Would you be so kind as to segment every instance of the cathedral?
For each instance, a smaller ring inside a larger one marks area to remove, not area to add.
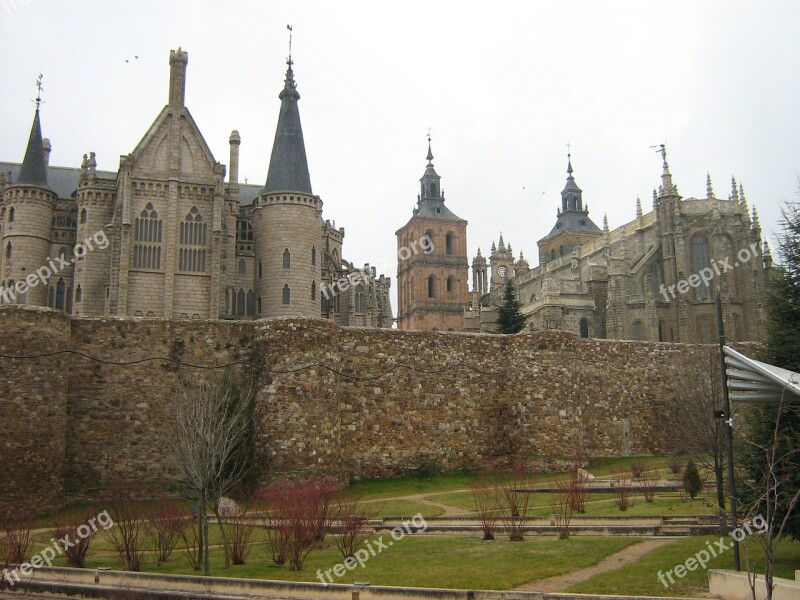
[[[466,223],[445,207],[430,151],[418,203],[408,224],[397,232],[398,250],[417,235],[431,235],[435,249],[429,254],[398,261],[398,321],[399,327],[493,333],[505,285],[511,280],[527,320],[526,330],[561,329],[584,337],[679,342],[709,342],[717,338],[716,293],[720,292],[727,337],[735,341],[763,341],[766,335],[765,292],[772,261],[768,244],[763,241],[757,211],[749,209],[742,186],[733,181],[729,197],[717,198],[708,176],[705,198],[682,198],[674,184],[663,145],[660,188],[653,191],[652,211],[644,213],[637,198],[635,219],[611,231],[604,217],[602,229],[591,220],[569,156],[566,181],[551,232],[537,242],[539,265],[532,269],[521,251],[517,257],[502,235],[486,257],[478,250],[472,261],[472,291],[467,291]]]
[[[252,319],[288,316],[323,317],[344,326],[392,327],[390,280],[368,264],[359,267],[343,258],[344,230],[322,216],[322,200],[312,192],[298,107],[299,97],[290,58],[283,88],[274,143],[264,187],[238,182],[240,135],[235,129],[230,136],[229,171],[214,158],[185,103],[188,53],[179,49],[170,53],[169,100],[133,151],[121,158],[118,172],[97,171],[95,153],[85,154],[80,168],[49,166],[50,140],[43,138],[38,101],[23,163],[0,163],[0,303],[48,306],[78,317],[124,316],[175,319]]]

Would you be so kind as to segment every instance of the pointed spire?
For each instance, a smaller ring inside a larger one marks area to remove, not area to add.
[[[642,207],[640,198],[637,194],[636,205],[636,218],[641,218],[643,215]]]
[[[662,155],[662,186],[661,190],[664,195],[669,194],[676,193],[674,185],[672,181],[672,176],[669,169],[669,166],[666,160],[666,148],[665,144],[660,144],[660,151]]]
[[[604,232],[608,232],[609,230],[607,214],[604,214],[603,223],[603,228]]]
[[[747,205],[745,195],[741,181],[739,184],[739,195],[740,203],[745,206]]]
[[[494,242],[493,240],[491,248],[491,252],[494,253],[496,252],[497,248]]]
[[[652,197],[652,204],[654,211],[657,207],[657,197],[658,199],[657,192],[657,191],[654,187]]]
[[[731,181],[731,192],[730,199],[738,202],[739,200],[739,196],[737,187],[735,177],[732,176]]]
[[[502,231],[500,234],[499,240],[498,247],[500,250],[504,250],[505,248],[505,246]]]
[[[23,162],[16,181],[15,185],[31,185],[43,187],[48,187],[47,174],[47,170],[45,164],[44,151],[38,106],[37,105]]]
[[[710,176],[710,173],[707,172],[706,184],[706,188],[707,198],[709,200],[713,199],[714,195],[712,184]]]
[[[298,106],[299,94],[296,88],[292,66],[293,62],[289,56],[284,86],[279,95],[281,105],[267,178],[264,190],[267,193],[282,191],[312,194],[309,172]]]
[[[760,231],[760,224],[758,215],[757,210],[755,206],[753,206],[752,211],[752,225],[754,230],[759,231]]]
[[[427,138],[428,142],[428,152],[426,158],[428,162],[428,166],[433,167],[432,161],[434,157],[432,153],[431,144],[431,139],[430,132],[429,130]]]
[[[478,247],[477,252],[477,257],[480,257],[481,256],[481,252],[480,247]]]

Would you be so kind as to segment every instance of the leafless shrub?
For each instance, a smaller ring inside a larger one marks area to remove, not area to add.
[[[497,526],[499,504],[498,491],[498,487],[496,483],[490,485],[485,479],[481,478],[472,487],[473,500],[475,508],[475,512],[483,534],[483,540],[494,540]]]
[[[231,560],[234,565],[241,565],[245,564],[252,548],[251,542],[255,526],[253,520],[247,516],[247,509],[242,509],[236,515],[226,518],[226,525],[231,551]]]
[[[673,475],[681,474],[683,467],[683,462],[679,458],[675,456],[670,456],[667,462],[667,465]]]
[[[575,477],[568,475],[561,477],[555,481],[550,497],[550,504],[555,520],[555,524],[559,533],[559,539],[568,539],[570,534],[570,524],[576,503],[573,497],[576,491],[574,483],[576,479]]]
[[[639,483],[641,489],[646,503],[653,503],[657,486],[658,478],[657,472],[650,470],[645,470],[641,475]]]
[[[90,529],[88,535],[84,536],[77,535],[78,528],[91,520],[94,515],[88,514],[80,520],[75,513],[61,520],[55,520],[52,532],[54,538],[61,540],[68,536],[71,544],[62,544],[68,567],[83,568],[85,565],[85,559],[91,544],[96,534],[96,529]]]
[[[0,542],[0,557],[4,564],[21,564],[27,560],[33,543],[31,517],[22,511],[9,511],[1,517]]]
[[[130,494],[124,491],[116,491],[109,503],[109,511],[115,525],[106,531],[107,538],[125,570],[140,572],[147,547],[147,541],[145,514],[144,510],[131,499]]]
[[[202,521],[203,515],[198,515],[188,519],[185,527],[181,530],[180,535],[186,554],[188,562],[194,571],[200,571],[202,563]]]
[[[524,529],[528,520],[527,512],[531,501],[532,493],[531,487],[532,481],[516,469],[512,475],[498,478],[497,483],[497,495],[501,510],[501,520],[511,541],[524,541]]]
[[[631,481],[628,479],[623,478],[619,479],[614,479],[613,484],[615,497],[615,501],[620,511],[625,511],[628,507],[632,505],[630,498]]]
[[[338,533],[335,537],[335,543],[344,559],[354,557],[356,552],[366,540],[369,534],[367,509],[360,505],[361,496],[348,493],[339,493],[334,499],[334,518],[338,526]]]
[[[167,561],[174,550],[182,533],[193,519],[192,515],[187,511],[172,503],[166,502],[159,502],[145,510],[146,526],[146,532],[155,550],[155,561],[157,565]]]
[[[645,463],[641,461],[634,461],[629,464],[630,474],[631,472],[632,477],[638,479],[645,471],[647,467]]]

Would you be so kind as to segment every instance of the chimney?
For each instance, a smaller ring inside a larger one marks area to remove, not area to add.
[[[230,166],[229,185],[238,187],[239,155],[239,148],[241,140],[238,130],[232,130],[229,140],[230,146]]]
[[[176,108],[183,108],[185,101],[185,92],[186,70],[188,59],[188,53],[183,51],[180,49],[170,51],[170,77],[169,100],[169,106]]]
[[[45,167],[49,167],[49,158],[51,150],[51,144],[49,138],[43,138],[43,145],[44,157]]]

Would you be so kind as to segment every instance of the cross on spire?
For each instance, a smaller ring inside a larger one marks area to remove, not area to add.
[[[35,100],[37,112],[41,106],[40,105],[43,101],[41,98],[41,92],[43,91],[42,80],[44,75],[40,73],[36,81],[37,92],[37,96]]]
[[[293,64],[292,57],[292,35],[293,29],[292,25],[288,24],[287,23],[287,28],[289,32],[289,53],[287,61],[287,65],[291,68],[292,64]]]

